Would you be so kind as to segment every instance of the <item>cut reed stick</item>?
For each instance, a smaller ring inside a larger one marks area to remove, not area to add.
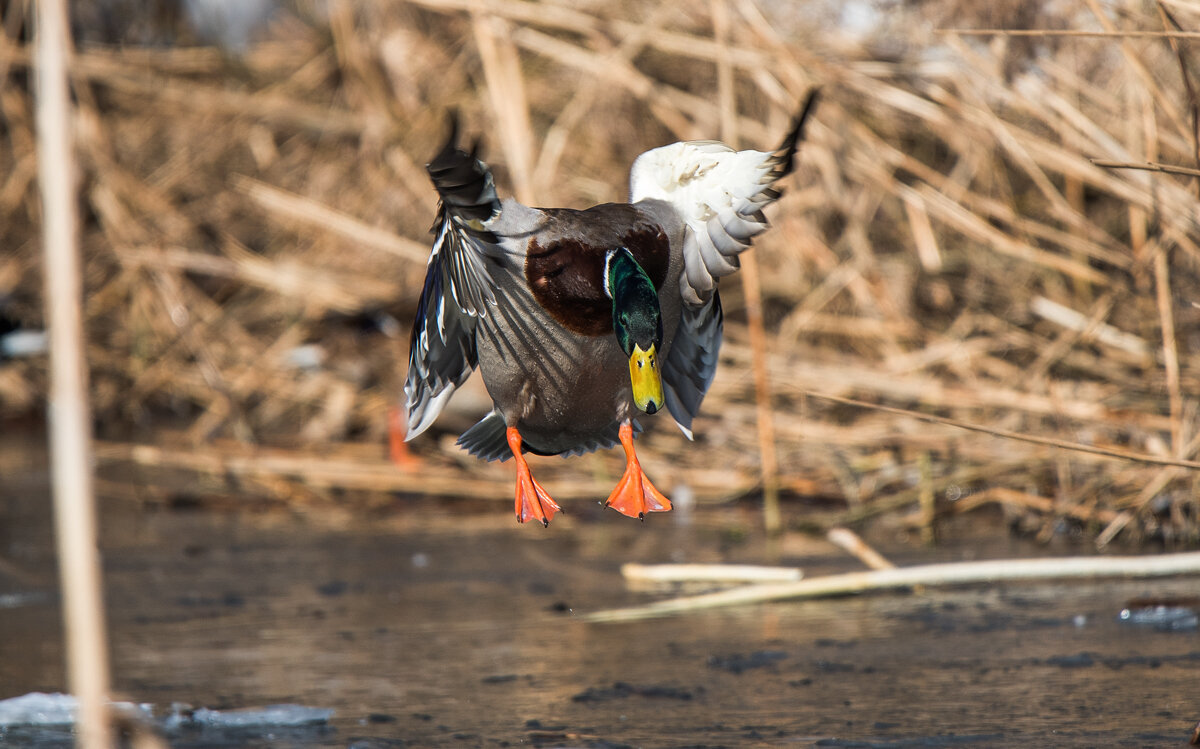
[[[1017,559],[935,564],[832,575],[786,583],[750,585],[726,591],[663,600],[642,606],[598,611],[578,617],[583,621],[591,623],[625,622],[695,612],[718,607],[739,606],[776,601],[797,600],[891,590],[918,586],[933,587],[1013,581],[1118,578],[1142,578],[1200,574],[1200,552],[1148,556]]]
[[[848,528],[842,527],[837,527],[829,530],[826,534],[827,540],[853,555],[865,564],[868,568],[877,570],[884,569],[892,569],[896,566],[863,540],[860,536]]]
[[[1063,327],[1077,332],[1090,334],[1097,341],[1126,351],[1136,356],[1149,356],[1150,346],[1144,339],[1120,330],[1111,325],[1097,322],[1093,324],[1085,315],[1042,296],[1035,296],[1030,303],[1030,308],[1034,313]]]
[[[627,581],[660,583],[671,582],[771,582],[796,581],[802,578],[802,571],[797,568],[790,568],[753,565],[723,564],[660,564],[650,565],[634,563],[624,563],[621,568],[622,575]]]
[[[78,699],[77,744],[81,749],[107,749],[112,746],[107,707],[110,678],[91,458],[91,424],[88,390],[75,185],[76,171],[71,134],[71,110],[68,79],[70,41],[65,0],[42,0],[36,4],[37,145],[42,214],[44,303],[50,338],[50,383],[49,404],[51,467],[55,514],[55,533],[62,591],[68,684]]]

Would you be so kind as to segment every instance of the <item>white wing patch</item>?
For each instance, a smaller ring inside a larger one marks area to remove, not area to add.
[[[649,151],[636,158],[631,171],[631,202],[649,198],[667,201],[677,210],[687,225],[683,250],[685,265],[681,286],[685,301],[696,305],[710,298],[715,279],[733,273],[739,266],[738,255],[750,246],[751,238],[768,228],[762,209],[780,196],[771,186],[780,174],[780,156],[753,150],[737,151],[716,141],[692,141],[676,143]]]

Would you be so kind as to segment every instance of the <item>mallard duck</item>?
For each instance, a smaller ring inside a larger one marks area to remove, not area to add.
[[[426,167],[440,198],[427,272],[413,327],[406,385],[407,440],[423,433],[437,417],[457,387],[478,367],[495,408],[457,440],[459,445],[483,460],[516,460],[515,510],[519,523],[534,519],[546,525],[561,508],[532,476],[523,453],[574,455],[622,444],[627,470],[605,503],[627,517],[671,510],[671,503],[643,473],[633,444],[641,428],[635,417],[666,410],[686,436],[715,374],[723,320],[716,280],[737,270],[738,256],[767,225],[762,209],[780,197],[776,184],[793,170],[795,154],[817,94],[810,93],[781,145],[774,152],[738,151],[715,141],[680,142],[645,152],[631,166],[630,203],[607,203],[586,209],[534,208],[498,196],[491,172],[477,154],[460,149],[456,119],[445,146]]]

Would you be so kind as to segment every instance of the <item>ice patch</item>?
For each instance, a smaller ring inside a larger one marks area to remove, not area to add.
[[[154,706],[147,704],[135,705],[125,701],[110,704],[118,712],[136,716],[158,726],[168,735],[175,735],[187,731],[205,731],[264,732],[280,729],[306,729],[316,726],[323,726],[334,716],[334,710],[290,704],[278,704],[264,707],[226,710],[195,709],[183,704],[172,705],[170,714],[156,720]],[[7,731],[30,728],[44,730],[54,727],[68,727],[74,725],[78,704],[77,698],[68,694],[30,693],[0,701],[0,738]]]
[[[236,729],[289,728],[311,726],[325,724],[334,715],[334,710],[326,708],[317,708],[291,704],[280,704],[263,707],[228,710],[215,710],[204,708],[192,710],[176,708],[163,725],[168,733],[183,728]]]
[[[74,696],[60,693],[42,693],[36,692],[0,701],[0,729],[31,726],[65,726],[73,724],[78,703]],[[140,712],[149,717],[153,714],[150,705],[135,706],[131,702],[114,703],[114,707],[124,712]]]
[[[48,336],[45,330],[17,330],[0,337],[0,358],[7,356],[11,358],[35,356],[46,353],[48,346]]]

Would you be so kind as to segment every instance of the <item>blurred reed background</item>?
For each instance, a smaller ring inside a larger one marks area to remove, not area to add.
[[[468,389],[437,428],[411,445],[420,463],[402,470],[387,460],[387,411],[401,399],[408,330],[423,276],[436,200],[422,167],[444,139],[448,109],[459,109],[506,193],[540,205],[582,206],[625,198],[628,166],[640,151],[677,140],[739,134],[739,147],[773,147],[808,87],[821,84],[824,97],[786,194],[769,215],[775,227],[757,243],[777,465],[788,527],[817,529],[887,514],[932,538],[942,516],[1000,505],[1010,526],[1047,540],[1059,535],[1194,544],[1200,539],[1197,456],[1200,445],[1200,252],[1197,114],[1200,2],[870,2],[528,2],[524,0],[334,1],[147,4],[74,2],[76,104],[89,360],[102,500],[380,507],[403,495],[488,497],[509,511],[510,467],[478,463],[451,443],[487,406],[481,391]],[[38,412],[47,397],[47,365],[36,341],[43,326],[28,2],[0,4],[0,418]],[[763,481],[745,298],[739,282],[723,288],[727,321],[721,367],[690,444],[661,418],[638,450],[658,486],[708,502],[755,496]],[[558,499],[602,499],[620,473],[620,455],[539,460],[537,475]],[[816,396],[829,394],[979,425],[1001,436]],[[1038,29],[1033,35],[955,33],[948,29]],[[1127,455],[1123,458],[1049,445],[1055,441]]]

